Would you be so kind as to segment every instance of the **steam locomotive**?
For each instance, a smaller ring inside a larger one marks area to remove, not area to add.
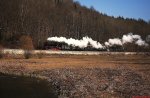
[[[123,47],[121,46],[116,45],[109,47],[101,49],[102,48],[96,49],[98,48],[93,48],[92,45],[88,44],[88,46],[84,48],[81,48],[77,46],[69,45],[63,42],[49,41],[48,41],[44,43],[44,48],[45,50],[49,50],[62,51],[60,50],[67,51],[123,51]]]

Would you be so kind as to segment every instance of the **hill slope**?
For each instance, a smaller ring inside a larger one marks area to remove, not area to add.
[[[79,39],[85,36],[88,36],[100,42],[104,42],[108,40],[109,38],[122,37],[122,35],[131,32],[141,35],[143,39],[149,34],[150,28],[150,24],[146,22],[141,19],[137,20],[133,19],[125,19],[122,17],[114,18],[98,12],[91,7],[90,9],[87,8],[82,6],[77,2],[73,2],[73,0],[1,0],[0,5],[0,42],[4,47],[13,48],[20,48],[20,44],[19,39],[22,35],[26,35],[31,36],[35,48],[43,48],[44,43],[48,37],[57,36],[63,36],[68,38],[71,37],[78,39]],[[136,48],[132,49],[133,50]]]

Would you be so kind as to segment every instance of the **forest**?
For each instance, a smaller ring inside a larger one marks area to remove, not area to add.
[[[110,38],[120,38],[125,34],[127,34],[131,32],[140,35],[144,41],[149,34],[150,36],[150,22],[139,19],[125,18],[121,16],[117,17],[111,16],[109,16],[104,13],[99,12],[94,9],[93,7],[89,8],[85,7],[86,6],[81,6],[81,4],[72,0],[0,0],[0,47],[6,48],[17,49],[23,49],[27,48],[32,49],[43,49],[44,45],[44,44],[47,40],[48,37],[54,37],[54,36],[79,39],[86,36],[90,37],[94,40],[99,41],[97,42],[103,43],[109,39]],[[126,51],[150,51],[150,46],[146,47],[140,47],[136,45],[131,44],[127,44],[125,47]]]

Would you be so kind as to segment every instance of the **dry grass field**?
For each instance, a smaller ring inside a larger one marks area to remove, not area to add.
[[[24,59],[19,58],[13,59],[0,59],[0,72],[5,73],[7,73],[23,75],[27,74],[31,76],[35,76],[44,77],[56,87],[57,87],[57,92],[59,96],[59,98],[91,98],[128,98],[134,96],[149,96],[150,94],[150,56],[148,55],[90,55],[92,56],[86,55],[48,55],[50,56],[46,56],[41,59],[36,58]]]
[[[12,59],[11,58],[7,59],[0,59],[1,66],[3,63],[7,63],[9,64],[14,63],[22,65],[24,65],[30,69],[35,69],[39,70],[43,68],[43,69],[58,68],[65,68],[63,67],[71,68],[82,67],[91,68],[95,67],[102,68],[113,68],[119,66],[130,67],[135,68],[139,68],[143,67],[144,69],[148,65],[150,65],[150,56],[148,55],[89,55],[91,56],[87,55],[49,55],[51,56],[47,56],[41,59],[36,58],[24,59],[20,58]]]

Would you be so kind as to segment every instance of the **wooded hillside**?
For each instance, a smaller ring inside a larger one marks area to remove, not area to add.
[[[125,19],[122,17],[115,18],[111,16],[107,16],[106,14],[101,13],[97,11],[92,7],[89,9],[85,7],[80,5],[79,2],[73,2],[73,0],[0,0],[0,43],[3,47],[10,48],[20,48],[21,46],[20,40],[21,36],[27,36],[31,37],[34,45],[34,48],[37,49],[43,48],[44,43],[48,37],[57,36],[63,36],[68,38],[71,37],[78,39],[79,39],[85,36],[88,36],[102,43],[108,40],[109,38],[122,37],[123,34],[126,34],[132,32],[141,35],[144,40],[148,34],[149,36],[150,32],[150,23],[146,22],[145,21],[141,19],[137,20],[133,19],[128,19],[130,18]]]

